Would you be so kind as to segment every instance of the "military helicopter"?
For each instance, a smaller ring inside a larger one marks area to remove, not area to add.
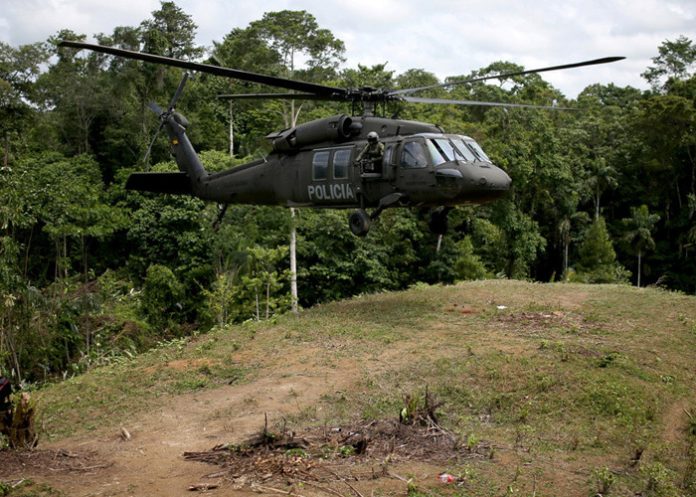
[[[130,174],[126,189],[171,194],[187,194],[226,205],[234,203],[344,209],[354,209],[349,218],[349,227],[355,235],[364,237],[384,209],[399,206],[432,208],[429,227],[435,234],[445,234],[447,227],[447,213],[454,205],[487,203],[501,197],[511,186],[511,177],[491,161],[476,141],[467,136],[446,133],[440,126],[419,122],[374,116],[376,105],[392,102],[557,109],[561,107],[416,97],[411,94],[432,88],[614,62],[625,57],[609,57],[575,63],[514,72],[416,88],[393,90],[367,87],[346,89],[245,71],[101,45],[64,40],[58,46],[86,49],[111,55],[216,75],[286,89],[293,93],[262,93],[227,95],[231,99],[284,99],[337,101],[351,103],[353,109],[364,108],[361,116],[336,115],[268,134],[273,150],[264,158],[214,174],[205,170],[186,134],[189,123],[175,108],[188,77],[186,72],[166,111],[155,104],[150,104],[168,135],[174,157],[180,171],[175,173],[143,172]],[[357,161],[361,151],[376,137],[380,142],[380,157]]]

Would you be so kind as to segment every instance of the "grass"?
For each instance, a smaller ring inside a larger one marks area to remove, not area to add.
[[[420,287],[403,292],[372,295],[318,306],[297,316],[282,316],[274,324],[258,323],[228,328],[188,341],[173,342],[121,364],[112,365],[46,388],[39,393],[46,432],[57,438],[98,428],[84,419],[99,419],[100,426],[116,425],[123,416],[144,410],[143,398],[170,398],[189,392],[253,380],[272,373],[293,357],[298,366],[354,376],[352,388],[325,394],[316,405],[302,406],[291,421],[298,425],[339,423],[358,418],[397,417],[405,395],[421,395],[426,386],[442,402],[441,423],[458,434],[463,444],[488,444],[493,458],[456,462],[447,471],[467,475],[463,486],[449,489],[443,495],[584,495],[597,493],[659,495],[676,489],[685,493],[696,479],[694,440],[686,412],[696,413],[696,298],[664,291],[612,285],[541,284],[513,281],[483,281],[451,286]],[[434,494],[414,486],[413,495]]]
[[[26,479],[15,482],[4,482],[0,480],[0,497],[64,497],[65,494],[45,484],[36,483],[31,480]]]

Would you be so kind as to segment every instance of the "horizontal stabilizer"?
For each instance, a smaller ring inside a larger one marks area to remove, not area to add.
[[[190,178],[185,172],[143,172],[139,173],[134,173],[129,176],[126,185],[126,189],[131,190],[144,191],[158,193],[181,194],[193,194]]]

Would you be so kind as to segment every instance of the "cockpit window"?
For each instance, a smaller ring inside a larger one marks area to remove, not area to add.
[[[481,161],[488,162],[490,163],[491,161],[479,145],[475,141],[468,139],[470,140],[466,140],[466,142],[476,155]]]
[[[420,142],[413,141],[405,143],[402,149],[401,156],[400,165],[405,168],[418,168],[427,166],[427,157],[423,146]]]
[[[439,165],[447,161],[447,159],[444,155],[444,152],[435,145],[434,141],[429,139],[427,142],[428,149],[432,158],[434,165]]]
[[[465,161],[475,161],[476,157],[472,151],[465,144],[464,140],[456,138],[453,138],[452,140],[458,152],[463,156]]]
[[[433,158],[434,165],[438,165],[450,161],[464,161],[471,162],[476,160],[474,153],[466,145],[463,140],[455,138],[446,138],[431,138],[427,140],[428,148]]]

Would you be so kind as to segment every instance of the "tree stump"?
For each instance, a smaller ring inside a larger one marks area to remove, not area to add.
[[[35,406],[31,399],[29,393],[23,392],[20,397],[13,407],[11,424],[8,431],[8,436],[10,447],[14,449],[30,449],[36,447],[38,441],[38,437],[35,427]]]

